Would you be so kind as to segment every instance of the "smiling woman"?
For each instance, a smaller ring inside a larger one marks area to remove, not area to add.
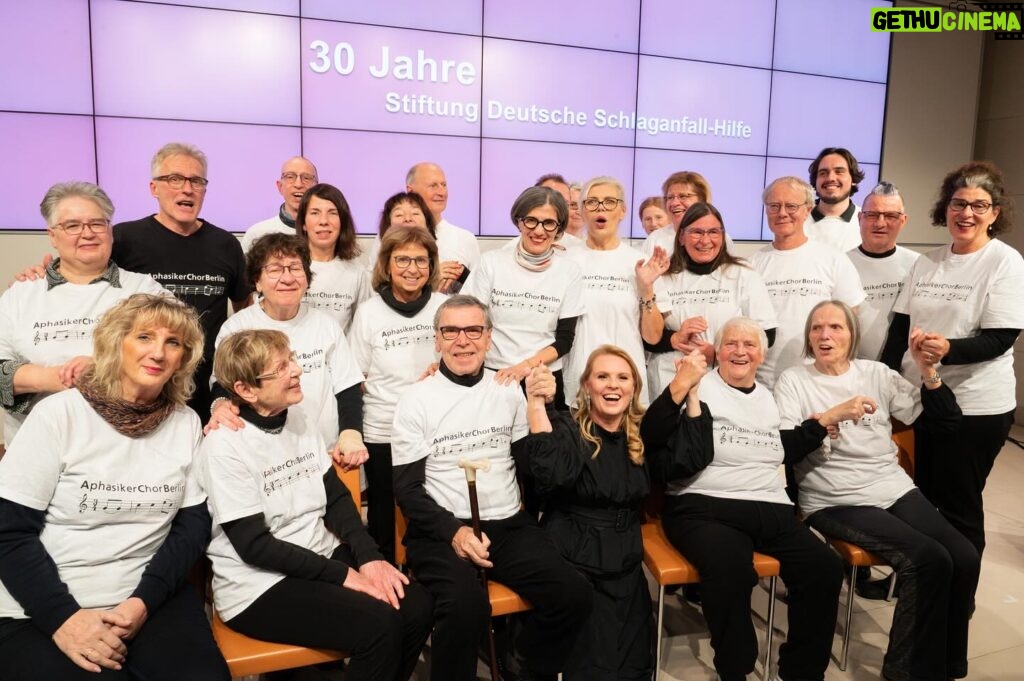
[[[732,255],[728,250],[724,220],[717,208],[709,203],[698,202],[689,206],[679,225],[667,269],[653,284],[652,311],[644,316],[644,339],[653,353],[647,367],[652,397],[658,395],[675,375],[675,363],[686,353],[698,348],[710,363],[714,355],[711,342],[723,324],[734,316],[742,315],[757,319],[768,335],[768,347],[772,344],[777,323],[771,298],[760,274],[744,260]]]
[[[1013,207],[1001,171],[990,163],[974,161],[953,170],[944,179],[931,215],[934,224],[947,227],[953,243],[924,253],[916,261],[895,305],[882,361],[909,379],[916,373],[910,355],[906,353],[910,329],[917,327],[926,332],[925,349],[940,365],[943,381],[952,389],[964,413],[962,425],[952,437],[915,428],[916,459],[915,481],[923,493],[982,554],[985,546],[984,516],[982,495],[988,475],[1012,425],[1016,404],[1013,345],[1024,325],[1024,260],[1018,252],[995,236],[1013,227]]]
[[[40,206],[50,241],[59,256],[47,267],[45,279],[15,283],[0,296],[0,404],[4,411],[4,444],[8,447],[33,405],[45,396],[74,386],[91,361],[93,331],[100,315],[118,302],[136,293],[161,293],[165,290],[149,276],[121,270],[111,259],[112,241],[110,223],[115,209],[105,192],[96,185],[83,182],[58,183],[49,189]]]
[[[522,192],[511,207],[510,216],[521,235],[514,250],[496,249],[484,255],[478,268],[472,272],[462,292],[476,297],[489,308],[493,321],[493,344],[487,355],[487,366],[498,371],[498,382],[520,382],[534,367],[544,364],[551,367],[558,383],[557,404],[564,404],[565,400],[561,371],[563,357],[572,346],[578,317],[584,312],[580,267],[568,258],[555,254],[561,247],[555,244],[556,237],[565,230],[569,213],[565,200],[558,192],[547,187],[530,187]]]
[[[340,190],[330,184],[316,184],[303,195],[297,210],[296,225],[298,235],[306,239],[311,257],[310,267],[314,276],[308,284],[305,300],[311,307],[322,311],[337,319],[343,329],[348,330],[356,307],[370,296],[368,277],[358,260],[360,250],[356,242],[355,226],[348,203]]]
[[[358,368],[365,374],[364,391],[363,433],[369,455],[366,465],[368,512],[368,529],[387,560],[394,561],[394,499],[392,484],[391,433],[395,407],[400,397],[438,356],[434,343],[432,316],[447,297],[433,290],[440,283],[440,266],[436,242],[424,228],[395,225],[384,235],[373,271],[373,286],[379,295],[365,302],[356,312],[349,338]]]
[[[196,474],[201,428],[198,416],[184,405],[194,389],[193,373],[202,358],[203,338],[195,310],[171,297],[139,294],[118,302],[102,316],[93,333],[95,361],[80,378],[77,387],[44,399],[27,419],[0,465],[0,677],[60,681],[81,678],[82,671],[123,670],[125,679],[187,679],[227,681],[229,673],[212,637],[200,598],[184,579],[208,542],[210,518]],[[189,650],[189,655],[171,654],[172,650]]]
[[[555,385],[549,370],[539,369],[526,379],[530,435],[526,440],[531,471],[539,492],[547,498],[542,525],[562,555],[588,578],[595,591],[594,608],[575,645],[564,672],[567,679],[615,678],[626,679],[650,678],[653,667],[653,612],[642,565],[642,542],[640,530],[640,506],[651,487],[639,430],[643,409],[639,400],[641,374],[628,353],[612,345],[601,345],[589,355],[579,380],[578,408],[572,417],[550,408]]]

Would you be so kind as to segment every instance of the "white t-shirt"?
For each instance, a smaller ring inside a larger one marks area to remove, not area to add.
[[[462,264],[472,271],[478,266],[481,256],[480,250],[475,236],[467,230],[453,224],[442,218],[436,227],[439,256],[442,261],[454,260]]]
[[[687,270],[674,274],[665,274],[654,283],[659,309],[665,314],[666,334],[678,330],[686,318],[703,316],[709,326],[702,339],[712,344],[717,332],[730,318],[741,315],[755,319],[763,329],[775,328],[778,324],[770,297],[760,274],[753,268],[740,265],[724,265],[707,275],[699,275]],[[675,376],[675,361],[681,358],[681,353],[673,351],[665,353],[652,353],[648,365],[648,374],[652,395],[658,396]]]
[[[304,398],[295,409],[306,413],[318,424],[324,441],[333,444],[340,433],[335,395],[350,387],[361,383],[363,379],[339,324],[327,314],[310,308],[303,302],[296,317],[287,321],[274,320],[267,315],[259,304],[252,305],[231,316],[222,326],[215,343],[216,348],[226,336],[239,331],[253,329],[268,329],[280,331],[287,335],[303,374],[300,380]]]
[[[755,384],[754,390],[748,394],[727,385],[717,371],[713,370],[702,379],[698,390],[701,401],[707,404],[713,419],[714,458],[704,470],[689,478],[670,483],[666,492],[674,495],[693,493],[724,498],[786,504],[792,504],[785,492],[785,479],[781,467],[784,456],[779,430],[780,424],[779,412],[771,393],[762,384]]]
[[[941,246],[922,255],[914,264],[907,283],[894,306],[894,311],[910,315],[910,325],[954,339],[973,337],[983,329],[1000,328],[1024,329],[1024,259],[1018,251],[998,240],[993,240],[974,253],[962,255],[952,253],[950,246]],[[984,362],[962,365],[943,365],[939,368],[944,382],[952,389],[965,415],[1001,414],[1016,408],[1012,346],[999,357]],[[918,372],[908,352],[903,361],[903,375],[912,380]]]
[[[860,208],[851,202],[853,212],[848,222],[841,216],[824,216],[816,222],[813,215],[808,215],[804,224],[804,232],[810,240],[826,245],[845,253],[861,244],[861,239],[858,214],[859,216]]]
[[[336,257],[329,261],[311,261],[311,268],[314,276],[304,297],[304,302],[336,319],[343,329],[348,331],[356,307],[371,296],[370,279],[367,271],[357,259],[345,260]]]
[[[514,252],[497,249],[484,254],[477,269],[473,270],[461,293],[475,296],[489,308],[493,326],[492,347],[487,356],[487,367],[494,369],[503,369],[521,362],[554,342],[556,325],[559,319],[578,317],[584,313],[582,276],[578,265],[569,258],[553,258],[548,268],[542,272],[532,272],[517,264]],[[561,358],[548,365],[554,370],[561,369],[562,362]]]
[[[902,289],[912,266],[919,256],[917,252],[898,246],[894,254],[881,258],[866,255],[858,248],[851,249],[847,254],[859,274],[866,297],[858,312],[861,334],[857,356],[863,359],[878,360],[884,345],[889,326],[893,316],[892,309],[897,297]]]
[[[484,375],[476,385],[468,387],[451,382],[440,372],[411,386],[400,399],[395,414],[392,435],[392,460],[394,466],[406,465],[425,459],[425,490],[434,501],[461,519],[471,518],[467,484],[464,470],[458,466],[459,460],[491,460],[490,470],[476,474],[481,520],[507,519],[520,510],[520,498],[514,462],[511,456],[511,444],[528,434],[525,398],[518,385],[503,386],[494,381],[494,372],[485,369]]]
[[[787,368],[806,361],[803,357],[804,330],[809,311],[818,303],[825,300],[837,299],[852,307],[860,306],[865,297],[857,271],[845,254],[811,240],[796,248],[787,250],[777,250],[770,244],[752,256],[749,261],[761,274],[771,297],[778,321],[775,340],[757,374],[760,382],[772,389],[779,373]]]
[[[839,439],[825,438],[820,448],[796,465],[800,507],[805,514],[836,506],[870,506],[888,508],[913,488],[913,483],[898,463],[898,448],[892,438],[891,416],[905,423],[912,423],[921,414],[920,382],[916,387],[881,363],[857,358],[851,362],[850,369],[840,376],[823,375],[812,365],[793,366],[780,375],[775,391],[783,429],[795,428],[814,413],[820,413],[857,395],[865,395],[874,399],[879,407],[873,414],[867,414],[856,423],[850,420],[841,422]]]
[[[201,446],[201,482],[208,495],[213,527],[208,553],[213,567],[212,583],[215,605],[222,618],[229,620],[243,611],[285,575],[248,564],[240,558],[221,527],[223,523],[262,513],[268,528],[275,538],[310,550],[322,556],[330,556],[341,542],[323,523],[327,498],[322,476],[333,466],[326,447],[314,424],[290,408],[283,431],[277,435],[269,434],[250,424],[237,432],[223,428],[210,432]]]
[[[48,290],[45,277],[34,281],[16,282],[0,296],[0,358],[22,360],[41,366],[58,366],[76,356],[91,356],[93,352],[92,332],[102,314],[122,300],[136,293],[171,295],[150,276],[118,269],[120,287],[114,287],[107,281],[85,284],[64,283]],[[9,447],[27,414],[12,414],[4,411],[4,445]],[[33,405],[48,394],[41,393],[33,398]]]
[[[91,408],[76,388],[52,395],[39,403],[0,462],[0,497],[45,513],[45,524],[39,539],[56,565],[60,578],[83,608],[109,609],[129,597],[138,585],[143,572],[168,535],[177,510],[202,503],[205,498],[192,463],[202,436],[200,420],[190,408],[178,407],[156,430],[135,440],[119,434]],[[27,618],[20,604],[0,584],[0,617]]]
[[[639,295],[636,286],[635,263],[642,258],[640,252],[621,241],[619,246],[612,250],[576,249],[570,256],[582,271],[583,303],[587,311],[578,321],[573,345],[564,359],[563,372],[566,402],[570,405],[574,402],[579,388],[579,381],[591,352],[602,344],[613,344],[626,351],[643,375],[644,353],[639,327],[640,323]],[[649,403],[647,385],[638,392],[641,404],[646,407]]]
[[[674,251],[678,231],[671,223],[661,228],[650,233],[645,239],[641,248],[642,256],[645,261],[650,258],[654,251],[655,247],[660,246],[670,257]]]
[[[363,438],[366,443],[390,443],[395,406],[401,394],[420,377],[430,364],[437,361],[439,355],[435,349],[434,314],[447,297],[442,294],[433,292],[423,309],[412,318],[403,316],[387,305],[381,297],[376,296],[362,304],[357,310],[348,338],[357,366],[366,377],[364,385]]]
[[[263,236],[274,233],[281,233],[290,235],[294,235],[297,233],[296,229],[287,225],[281,220],[279,214],[273,217],[254,224],[248,228],[241,239],[241,245],[244,253],[248,253],[257,239]]]

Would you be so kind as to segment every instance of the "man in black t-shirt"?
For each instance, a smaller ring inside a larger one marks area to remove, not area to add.
[[[158,202],[158,212],[148,217],[114,226],[112,259],[125,269],[150,275],[177,297],[196,308],[205,333],[204,360],[195,373],[196,391],[189,403],[205,423],[208,419],[210,403],[209,382],[212,368],[213,342],[227,317],[229,299],[235,311],[252,304],[251,292],[245,277],[245,262],[240,244],[233,235],[199,218],[208,185],[206,154],[191,145],[171,143],[161,148],[152,159],[150,190]]]

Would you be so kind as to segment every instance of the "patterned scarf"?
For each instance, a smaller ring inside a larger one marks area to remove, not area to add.
[[[122,435],[134,439],[142,437],[152,432],[164,422],[176,408],[162,393],[153,403],[141,404],[114,398],[108,398],[101,395],[86,381],[81,381],[77,388],[90,406],[109,424]]]

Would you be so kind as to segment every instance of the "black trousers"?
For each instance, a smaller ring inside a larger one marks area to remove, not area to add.
[[[381,552],[389,562],[395,563],[395,503],[393,490],[391,445],[387,443],[365,443],[370,456],[364,465],[367,485],[367,530],[378,546]]]
[[[338,584],[286,577],[263,594],[246,609],[226,623],[232,628],[250,637],[277,642],[351,652],[345,673],[348,681],[391,681],[409,679],[432,626],[432,598],[423,586],[415,583],[408,585],[399,610],[384,602]],[[354,566],[355,562],[347,546],[341,545],[332,557]]]
[[[122,671],[104,670],[99,674],[87,671],[74,664],[55,644],[51,638],[33,625],[31,620],[0,619],[0,681],[11,681],[160,681],[229,681],[230,675],[224,659],[216,645],[200,599],[191,585],[185,585],[156,611],[150,614],[134,639],[128,642],[128,650]]]
[[[515,590],[534,606],[525,614],[522,631],[515,644],[528,669],[536,673],[552,674],[561,671],[580,631],[592,611],[593,594],[590,585],[557,551],[552,542],[527,514],[521,512],[507,519],[482,522],[482,529],[491,541],[490,559],[494,564],[488,575]],[[431,679],[450,681],[476,681],[477,648],[489,625],[490,607],[487,595],[480,582],[476,566],[459,558],[450,544],[423,535],[411,524],[405,538],[410,569],[434,596],[436,622],[431,645]]]
[[[933,434],[924,427],[915,426],[915,483],[921,491],[938,509],[976,548],[979,555],[983,554],[985,545],[983,490],[996,458],[1005,443],[1014,419],[1014,411],[993,415],[964,416],[959,429],[954,433]]]
[[[855,543],[889,562],[898,571],[899,595],[890,632],[889,646],[884,659],[883,674],[889,681],[932,680],[939,681],[966,676],[969,616],[980,572],[980,559],[973,545],[949,523],[917,489],[907,493],[888,509],[873,507],[834,507],[816,512],[807,518],[807,523],[827,535]]]
[[[715,667],[723,681],[741,680],[753,670],[758,651],[757,637],[749,614],[751,592],[758,579],[752,564],[752,553],[756,551],[775,557],[781,564],[781,576],[788,590],[788,636],[779,653],[779,676],[786,681],[822,681],[829,660],[838,606],[838,594],[842,584],[842,565],[837,556],[796,518],[792,506],[756,501],[738,500],[694,494],[667,497],[663,521],[664,530],[671,543],[696,566],[701,576],[701,595],[704,613],[711,636]]]

